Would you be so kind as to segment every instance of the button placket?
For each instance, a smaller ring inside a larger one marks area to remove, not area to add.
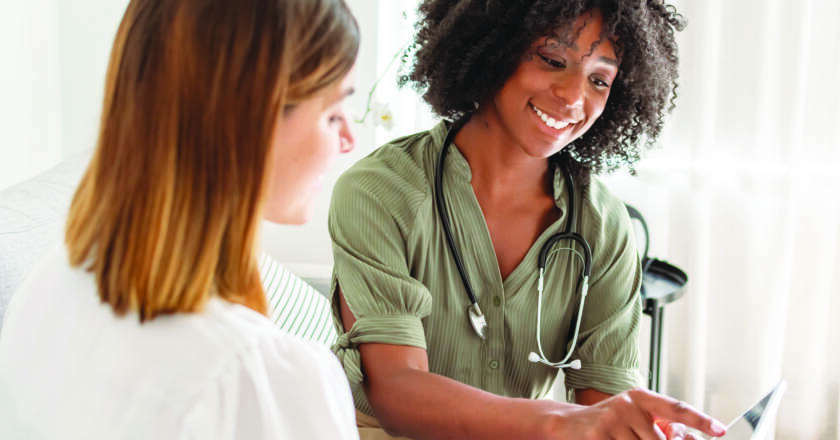
[[[488,334],[487,347],[485,361],[485,376],[486,390],[498,394],[504,393],[504,382],[503,378],[504,364],[504,332],[505,312],[502,286],[493,286],[496,287],[489,292],[492,296],[488,296],[489,314],[492,318],[492,322]]]

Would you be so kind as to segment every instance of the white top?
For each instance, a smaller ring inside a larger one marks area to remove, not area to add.
[[[325,348],[276,329],[267,318],[249,309],[214,297],[203,313],[162,316],[141,325],[135,313],[119,318],[98,297],[93,275],[68,266],[63,250],[45,261],[23,284],[12,299],[0,338],[0,438],[5,439],[118,439],[358,439],[354,409],[346,378],[336,358]]]

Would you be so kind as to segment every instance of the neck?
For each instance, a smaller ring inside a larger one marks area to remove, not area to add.
[[[511,194],[520,196],[537,193],[553,196],[553,177],[550,172],[548,159],[530,156],[511,137],[495,117],[480,112],[473,115],[455,137],[455,143],[469,164],[472,176],[472,185],[477,192],[502,195]]]

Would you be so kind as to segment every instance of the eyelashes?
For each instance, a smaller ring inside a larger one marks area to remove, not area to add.
[[[557,60],[547,57],[539,53],[536,54],[547,64],[552,67],[561,69],[566,67],[566,65],[565,61]]]
[[[551,58],[537,52],[537,54],[545,63],[553,68],[558,69],[565,69],[567,65],[565,60],[559,60]],[[597,77],[590,77],[590,80],[594,86],[600,89],[607,89],[610,87],[610,83],[601,78]]]

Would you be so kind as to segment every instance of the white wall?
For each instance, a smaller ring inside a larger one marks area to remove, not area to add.
[[[47,163],[55,163],[61,155],[61,123],[58,98],[59,94],[58,19],[53,0],[32,0],[28,2],[5,1],[0,9],[0,57],[3,61],[3,66],[0,70],[0,189],[30,176],[33,169],[37,169]]]
[[[110,47],[120,19],[127,4],[126,0],[39,0],[17,1],[5,0],[0,11],[0,55],[4,61],[0,76],[0,189],[31,177],[49,168],[69,156],[92,147],[95,141],[104,85],[104,78]]]
[[[59,54],[61,70],[61,102],[63,153],[64,157],[92,148],[96,141],[104,91],[105,75],[112,45],[119,23],[128,4],[128,0],[56,0],[58,4],[59,27]]]

